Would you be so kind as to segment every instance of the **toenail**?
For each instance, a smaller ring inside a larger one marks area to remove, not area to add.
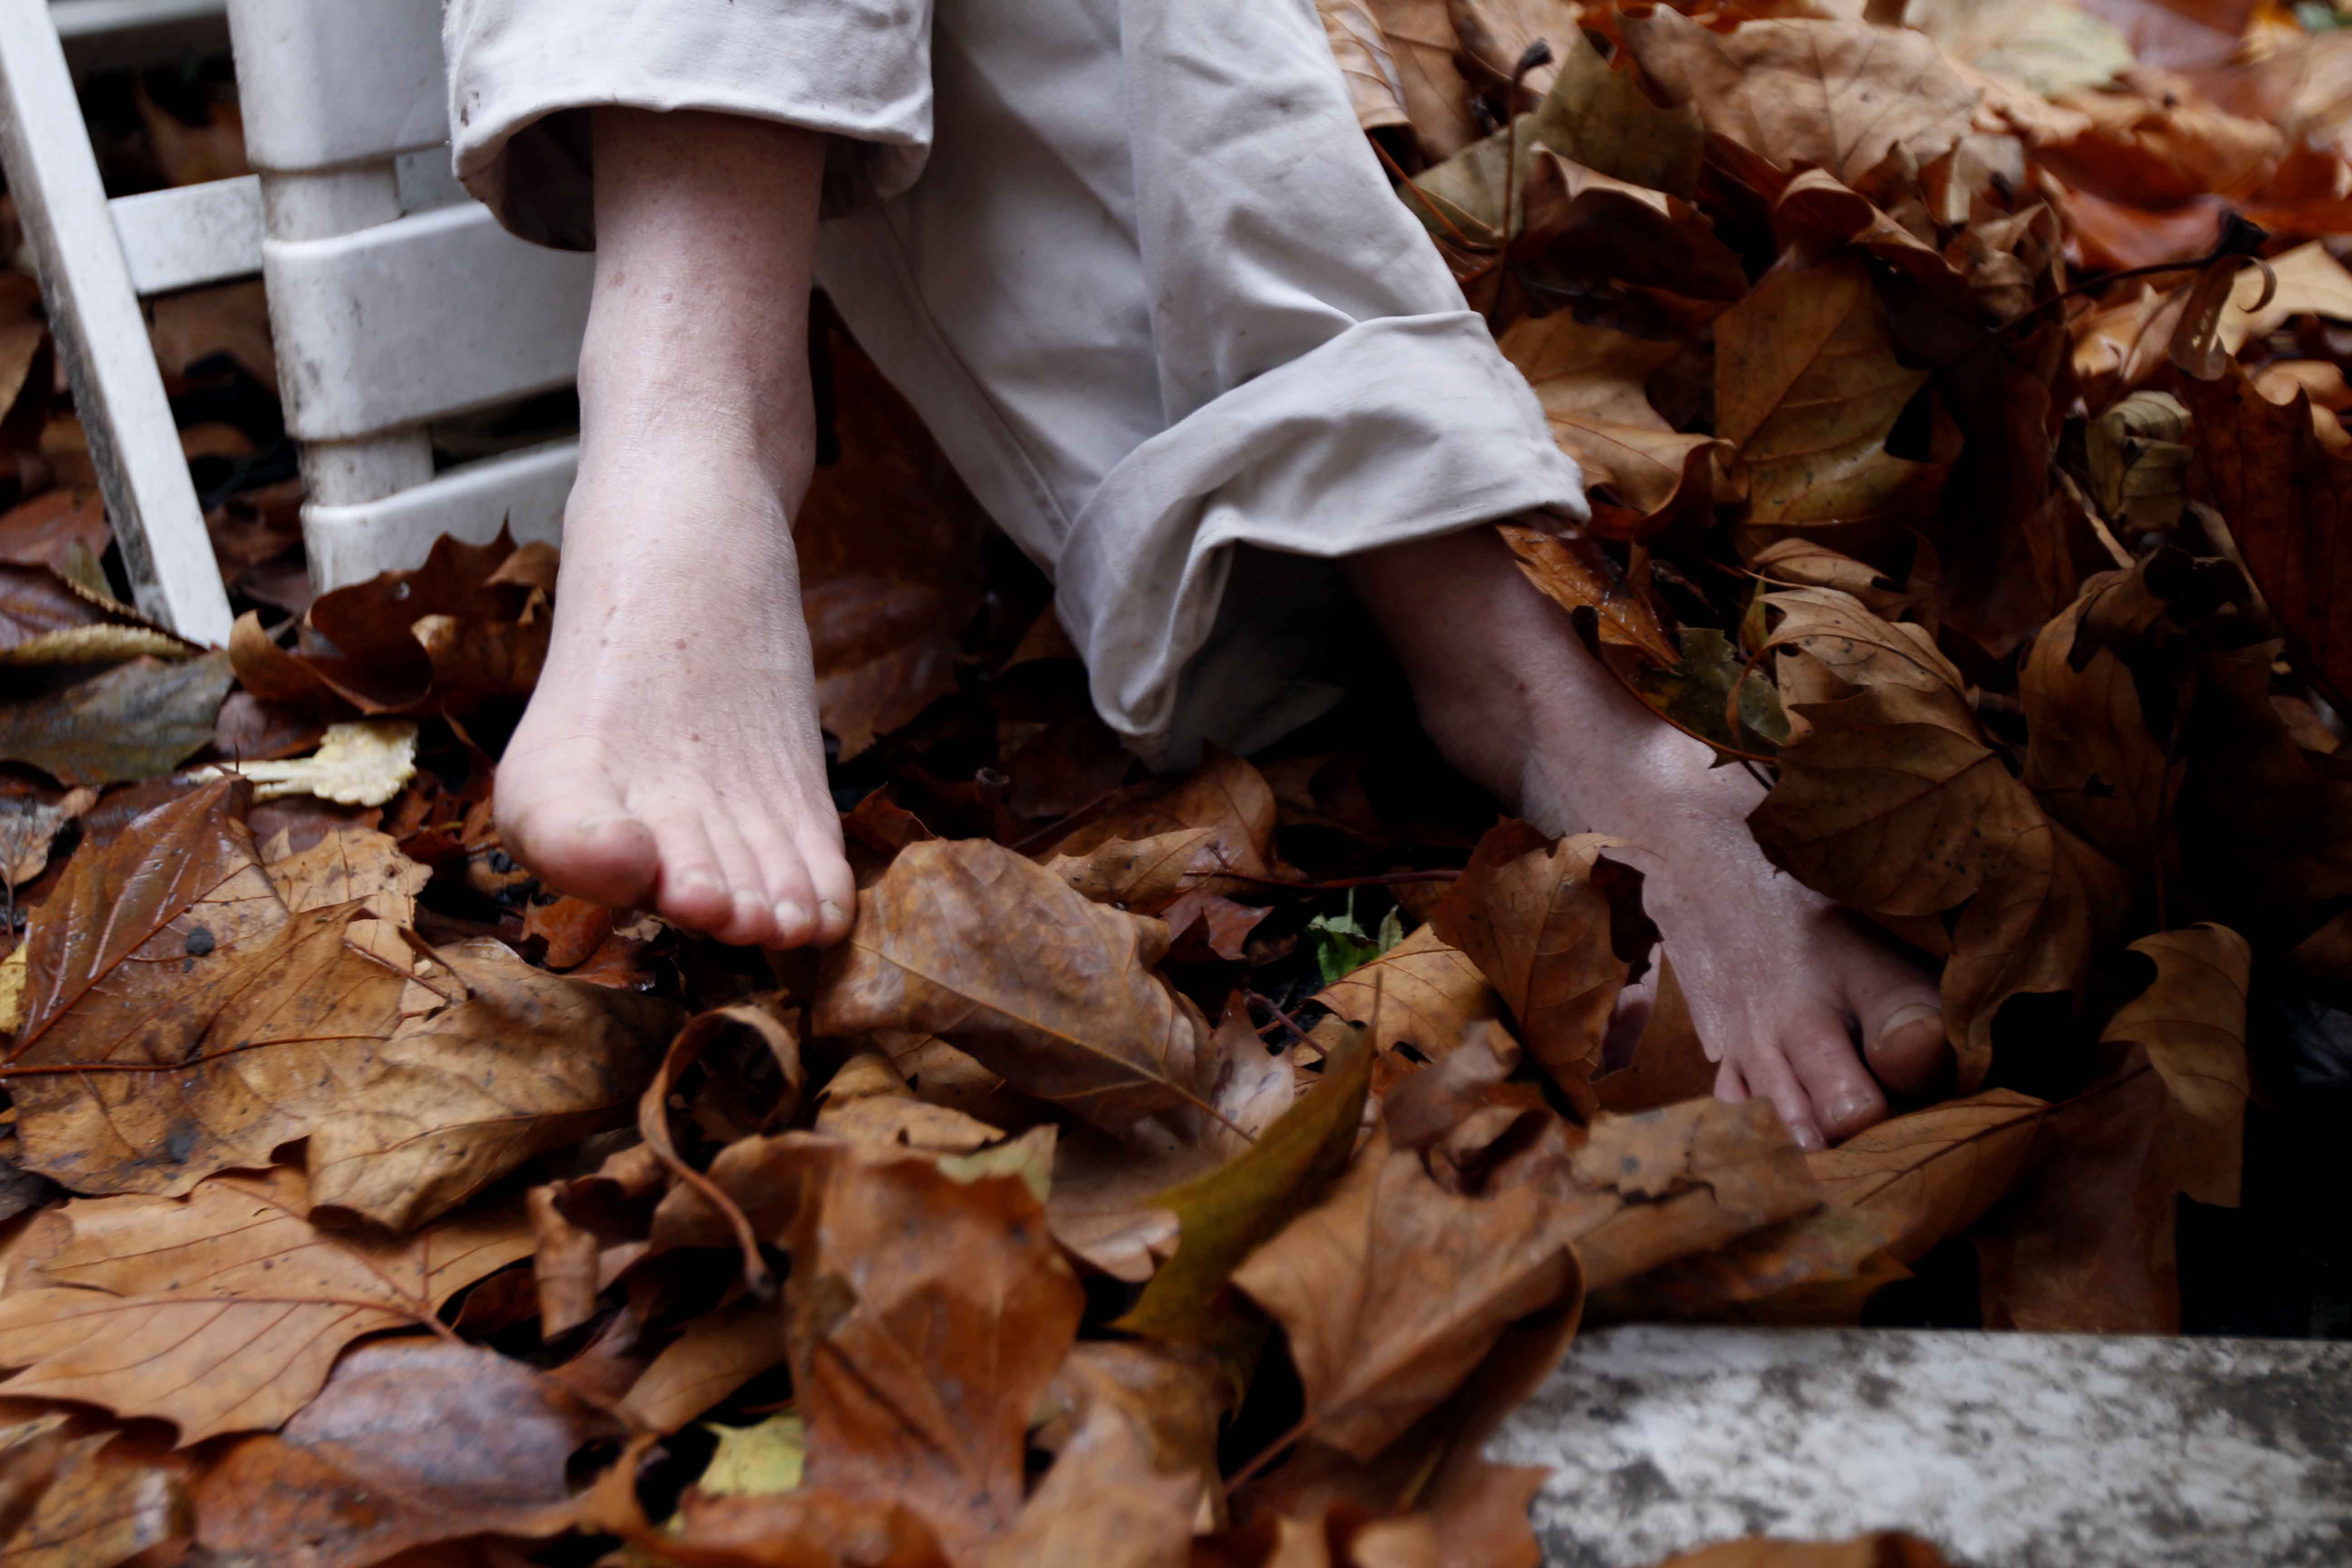
[[[847,915],[843,906],[835,900],[826,900],[821,901],[819,908],[824,921],[827,923],[836,923],[845,921]]]
[[[1940,1020],[1942,1012],[1939,1005],[1925,1003],[1913,1003],[1899,1009],[1882,1022],[1877,1032],[1881,1037],[1889,1036],[1922,1020],[1933,1018]]]
[[[774,916],[780,929],[787,931],[798,930],[806,926],[810,919],[804,907],[789,900],[778,903],[774,908]]]
[[[1792,1129],[1792,1136],[1801,1149],[1809,1152],[1817,1152],[1825,1148],[1826,1144],[1822,1136],[1810,1126],[1800,1124]]]
[[[1832,1124],[1845,1125],[1870,1118],[1877,1109],[1875,1102],[1868,1096],[1854,1096],[1839,1101],[1830,1111],[1828,1119]]]

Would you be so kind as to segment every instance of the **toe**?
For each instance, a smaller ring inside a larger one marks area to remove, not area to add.
[[[818,927],[814,894],[798,852],[780,832],[763,826],[748,833],[771,912],[772,930],[768,944],[782,949],[808,943]]]
[[[836,818],[819,828],[801,835],[800,853],[815,900],[816,927],[813,941],[819,945],[830,945],[845,939],[854,922],[856,907],[856,882],[843,849]]]
[[[1813,1110],[1821,1132],[1830,1142],[1839,1142],[1885,1119],[1888,1109],[1883,1091],[1866,1069],[1843,1021],[1823,1017],[1811,1019],[1792,1030],[1786,1046],[1786,1057]]]
[[[705,828],[730,892],[729,914],[712,931],[721,941],[737,945],[763,945],[775,936],[776,921],[773,904],[764,890],[764,878],[751,848],[730,817],[719,815],[705,822]]]
[[[1778,1044],[1765,1044],[1739,1053],[1737,1070],[1750,1097],[1766,1099],[1773,1104],[1797,1143],[1808,1151],[1824,1148],[1826,1142],[1813,1106],[1792,1067]]]
[[[734,915],[732,891],[720,868],[719,859],[698,817],[682,813],[658,818],[653,826],[659,848],[660,868],[654,894],[658,913],[673,923],[696,931],[714,933]]]
[[[600,777],[559,795],[540,794],[527,778],[500,776],[494,808],[502,847],[542,882],[556,890],[609,907],[623,908],[642,902],[653,889],[660,863],[656,836],[628,810]]]
[[[1848,988],[1850,1002],[1862,1031],[1864,1057],[1869,1069],[1887,1091],[1898,1097],[1914,1095],[1927,1086],[1950,1060],[1938,992],[1934,983],[1898,954],[1880,949],[1853,967]]]

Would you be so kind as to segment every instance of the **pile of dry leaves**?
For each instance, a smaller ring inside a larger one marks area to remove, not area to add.
[[[110,596],[104,521],[68,481],[36,316],[2,440],[30,499],[0,519],[0,854],[15,915],[0,979],[0,1559],[50,1568],[242,1563],[1433,1565],[1534,1563],[1533,1471],[1487,1464],[1483,1438],[1561,1355],[1580,1320],[1843,1322],[1943,1243],[1972,1247],[1989,1325],[2115,1331],[2177,1328],[2176,1210],[2239,1197],[2255,968],[2317,1019],[2352,992],[2352,786],[2329,694],[2352,690],[2352,638],[2332,605],[2351,465],[2352,283],[2327,236],[2352,232],[2352,37],[2224,0],[1878,5],[1608,5],[1554,0],[1319,0],[1368,133],[1597,489],[1590,534],[1512,542],[1611,668],[1670,721],[1773,781],[1753,828],[1772,859],[1940,963],[1957,1079],[1842,1148],[1801,1152],[1765,1103],[1719,1104],[1624,854],[1505,821],[1428,755],[1366,652],[1365,700],[1268,757],[1143,780],[1100,723],[1047,607],[845,337],[824,334],[835,447],[800,529],[860,910],[845,945],[771,960],[544,892],[500,850],[488,809],[497,750],[544,657],[552,552],[444,542],[425,567],[307,602],[256,501],[215,514],[225,566],[253,606],[226,653],[190,649]],[[1926,1544],[1891,1536],[1822,1549],[1738,1543],[1687,1560],[1715,1568],[1937,1563]],[[1607,1029],[1620,991],[1651,974],[1659,998],[1631,1048]]]

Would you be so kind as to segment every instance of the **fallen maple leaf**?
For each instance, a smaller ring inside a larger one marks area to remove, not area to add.
[[[1606,853],[1617,841],[1594,834],[1555,842],[1527,824],[1508,820],[1485,836],[1465,871],[1433,913],[1432,927],[1473,960],[1507,1006],[1528,1054],[1583,1110],[1594,1108],[1590,1079],[1601,1069],[1601,1041],[1622,990],[1645,970],[1657,932],[1640,908],[1641,874]]]
[[[782,1320],[772,1307],[747,1302],[694,1318],[630,1387],[624,1404],[631,1418],[650,1430],[666,1433],[678,1429],[754,1377],[783,1363],[786,1354]]]
[[[1513,1321],[1572,1300],[1582,1285],[1571,1240],[1578,1230],[1617,1205],[1606,1197],[1554,1195],[1527,1185],[1481,1199],[1449,1194],[1431,1178],[1417,1152],[1391,1150],[1377,1132],[1331,1194],[1250,1256],[1233,1282],[1275,1317],[1285,1331],[1307,1394],[1300,1431],[1359,1458],[1370,1458],[1452,1392]]]
[[[1862,1131],[1837,1147],[1808,1154],[1807,1163],[1832,1204],[1884,1219],[1888,1228],[1887,1250],[1901,1262],[1914,1262],[1938,1242],[1962,1232],[2009,1190],[2032,1152],[2050,1107],[2046,1102],[2010,1090],[1994,1090],[1906,1114]]]
[[[1669,102],[1695,106],[1708,131],[1786,168],[1801,162],[1825,170],[1847,185],[1868,194],[1866,181],[1899,153],[1915,170],[1942,157],[1971,128],[1979,96],[1930,40],[1916,33],[1845,20],[1757,20],[1717,33],[1669,8],[1622,16],[1619,25],[1628,50]]]
[[[495,941],[481,939],[433,951],[437,965],[463,992],[446,1007],[404,1020],[381,1043],[371,1043],[347,1068],[347,1101],[312,1110],[307,1162],[314,1203],[350,1210],[394,1230],[406,1230],[455,1206],[535,1155],[625,1121],[655,1065],[653,1044],[669,1032],[678,1015],[671,1004],[535,970]]]
[[[1590,1136],[1558,1165],[1545,1160],[1495,1180],[1530,1181],[1595,1202],[1575,1237],[1587,1289],[1597,1291],[1661,1266],[1815,1210],[1822,1199],[1796,1143],[1769,1102],[1752,1100],[1733,1103],[1701,1098],[1633,1115],[1596,1117]]]
[[[1055,857],[1088,857],[1117,839],[1149,842],[1169,835],[1207,829],[1210,836],[1194,843],[1182,889],[1224,895],[1246,894],[1262,885],[1273,871],[1273,837],[1279,815],[1274,794],[1258,771],[1239,758],[1213,752],[1200,769],[1174,782],[1142,784],[1055,847]]]
[[[1680,353],[1675,342],[1653,342],[1580,323],[1566,310],[1517,322],[1502,334],[1497,345],[1535,390],[1557,444],[1576,459],[1590,485],[1609,488],[1625,505],[1646,514],[1662,513],[1686,489],[1703,503],[1713,499],[1715,467],[1730,457],[1730,446],[1707,435],[1681,435],[1651,405],[1644,390],[1648,376]]]
[[[1386,1053],[1408,1044],[1430,1059],[1441,1058],[1454,1048],[1469,1025],[1494,1016],[1495,999],[1484,974],[1467,954],[1444,942],[1433,925],[1423,924],[1391,949],[1327,986],[1313,1000],[1340,1016],[1365,1025],[1376,1050]]]
[[[954,1561],[975,1561],[982,1543],[1013,1523],[1024,1498],[1024,1437],[1032,1410],[1075,1341],[1083,1293],[1051,1238],[1038,1198],[1023,1179],[1001,1176],[962,1182],[929,1158],[852,1153],[835,1163],[793,1224],[789,1245],[794,1259],[788,1327],[797,1405],[809,1424],[808,1487],[907,1506],[934,1530]]]
[[[464,1286],[530,1253],[530,1238],[518,1208],[467,1213],[398,1241],[321,1231],[310,1221],[307,1188],[299,1173],[280,1167],[260,1174],[215,1176],[182,1200],[140,1196],[73,1200],[50,1214],[28,1267],[16,1268],[0,1302],[0,1363],[22,1369],[0,1386],[8,1395],[66,1398],[174,1422],[182,1447],[224,1432],[275,1429],[324,1386],[337,1356],[353,1339],[386,1329],[431,1325],[438,1308]]]
[[[1891,531],[1930,510],[1958,443],[1944,439],[1923,459],[1895,456],[1886,446],[1897,422],[1928,380],[1928,370],[1901,363],[1870,264],[1848,252],[1810,268],[1783,263],[1716,321],[1717,434],[1734,447],[1747,486],[1746,536],[1760,545],[1799,530],[1863,553]]]
[[[2201,1203],[2235,1207],[2240,1194],[2246,1105],[2251,1090],[2246,1048],[2247,999],[2252,952],[2243,938],[2223,927],[2208,924],[2145,937],[2130,948],[2155,963],[2155,976],[2146,990],[2118,1011],[2101,1036],[2104,1044],[2142,1047],[2166,1090],[2167,1112],[2161,1134],[2168,1167],[2184,1194]]]
[[[1150,971],[1170,940],[1164,924],[1094,904],[1050,872],[992,843],[934,841],[909,846],[862,898],[850,937],[827,955],[813,1026],[828,1036],[891,1028],[934,1034],[969,1053],[1022,1091],[1067,1107],[1096,1124],[1116,1131],[1143,1114],[1195,1100],[1191,1083],[1207,1030],[1204,1021]]]

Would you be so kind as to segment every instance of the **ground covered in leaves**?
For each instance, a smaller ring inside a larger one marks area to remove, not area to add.
[[[228,650],[194,649],[131,611],[28,280],[0,276],[0,869],[9,892],[0,1030],[0,1561],[51,1568],[194,1564],[1529,1564],[1532,1472],[1486,1464],[1482,1439],[1590,1322],[1937,1321],[2041,1330],[2344,1331],[2344,1219],[2311,1200],[2352,1085],[2352,800],[2336,699],[2352,687],[2352,562],[2349,408],[2352,40],[2326,11],[2198,0],[1879,5],[1579,5],[1565,0],[1321,0],[1368,134],[1597,489],[1590,532],[1511,541],[1608,666],[1662,715],[1772,784],[1752,826],[1769,857],[1940,964],[1956,1073],[1931,1096],[1838,1149],[1803,1153],[1764,1103],[1717,1103],[1625,847],[1507,822],[1433,757],[1369,635],[1351,704],[1267,756],[1148,779],[1095,719],[1043,584],[1001,545],[845,336],[821,333],[829,459],[799,526],[838,796],[863,894],[852,939],[824,955],[742,952],[544,891],[500,849],[488,813],[498,752],[543,658],[555,557],[545,544],[442,545],[420,570],[311,598],[251,294],[164,301],[156,332],[242,619]],[[235,171],[235,107],[196,76],[120,104],[151,182]],[[1733,1543],[1686,1560],[1717,1568],[1935,1564],[1932,1546],[1893,1536],[1829,1547]],[[519,437],[545,409],[436,435],[452,458]],[[1657,986],[1637,1038],[1608,1026],[1622,990]]]

